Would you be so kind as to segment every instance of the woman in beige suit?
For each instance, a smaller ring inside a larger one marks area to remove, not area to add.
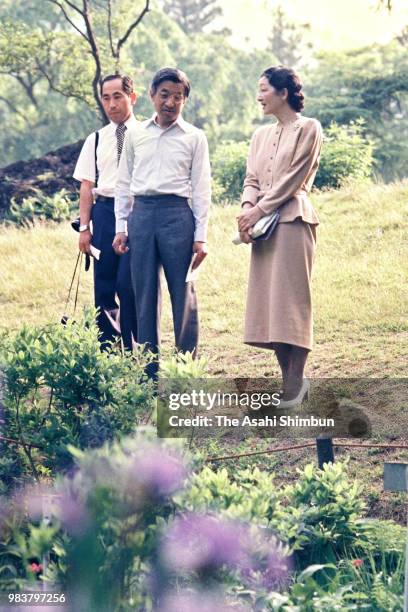
[[[242,211],[238,218],[238,225],[242,241],[249,243],[251,228],[261,217],[278,209],[280,213],[279,223],[269,239],[253,242],[249,278],[244,343],[274,350],[282,372],[283,394],[280,407],[291,407],[300,404],[309,391],[309,381],[303,377],[308,353],[312,349],[313,335],[312,307],[310,285],[315,250],[317,217],[308,196],[318,167],[322,140],[322,131],[319,121],[299,115],[304,106],[301,80],[293,70],[280,66],[266,69],[260,78],[258,99],[265,115],[275,115],[277,123],[262,126],[253,135],[249,151],[242,203]]]

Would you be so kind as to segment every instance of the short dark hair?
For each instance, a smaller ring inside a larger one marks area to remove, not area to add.
[[[103,92],[103,86],[106,82],[118,79],[120,79],[122,84],[122,90],[128,95],[134,92],[133,85],[133,81],[129,76],[118,73],[116,74],[112,74],[105,76],[102,80],[100,84],[101,96]]]
[[[266,77],[270,85],[279,91],[281,91],[286,88],[288,92],[288,103],[295,112],[300,112],[304,107],[304,95],[301,90],[303,85],[299,76],[294,70],[281,65],[277,65],[267,69],[262,73],[261,77]]]
[[[158,88],[161,83],[165,81],[169,81],[182,84],[184,87],[184,95],[187,99],[190,92],[190,83],[185,73],[177,68],[166,67],[159,70],[153,77],[150,89],[153,95],[156,93]]]

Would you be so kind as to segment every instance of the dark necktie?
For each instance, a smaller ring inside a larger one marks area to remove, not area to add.
[[[123,123],[119,123],[121,124],[118,124],[116,129],[117,149],[117,162],[119,166],[119,163],[123,147],[125,132],[127,128]]]

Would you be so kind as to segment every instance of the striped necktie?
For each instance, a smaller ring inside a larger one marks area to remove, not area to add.
[[[123,123],[119,123],[116,128],[117,150],[117,163],[119,166],[119,163],[123,147],[125,132],[127,128]]]

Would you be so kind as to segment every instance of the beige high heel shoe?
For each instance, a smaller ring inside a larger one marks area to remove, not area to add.
[[[303,381],[301,388],[297,396],[290,400],[280,400],[280,402],[276,409],[284,409],[293,408],[297,406],[302,404],[304,400],[308,401],[310,393],[310,381],[306,377]]]

